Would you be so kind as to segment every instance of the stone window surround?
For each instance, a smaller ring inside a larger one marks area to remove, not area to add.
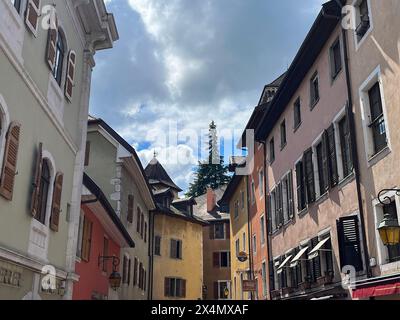
[[[0,170],[2,169],[2,165],[4,160],[5,142],[7,132],[10,122],[10,117],[7,104],[6,103],[2,95],[0,93],[0,118],[2,131],[0,133]]]
[[[368,37],[369,35],[372,31],[374,27],[372,13],[371,0],[366,0],[367,2],[369,12],[369,16],[370,26],[368,30],[364,35],[362,39],[358,40],[358,37],[355,29],[353,30],[353,34],[355,49],[356,53]],[[359,10],[358,6],[362,0],[354,0],[352,4],[352,6],[356,9],[354,13],[356,14],[353,18],[355,23],[356,28],[357,27],[359,19]]]

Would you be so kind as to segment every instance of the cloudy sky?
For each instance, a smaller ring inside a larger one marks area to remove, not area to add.
[[[96,67],[94,71],[90,112],[93,116],[101,117],[136,148],[145,167],[156,149],[159,158],[177,184],[185,190],[192,177],[193,165],[198,159],[198,151],[204,149],[205,130],[213,119],[221,130],[243,130],[254,107],[258,102],[263,86],[286,71],[320,9],[323,0],[167,0],[106,0],[108,10],[114,13],[120,37],[114,48],[96,54]],[[198,139],[190,138],[190,129],[197,133]],[[224,139],[228,145],[237,137]],[[225,148],[225,154],[233,152]],[[170,132],[168,140],[163,137]]]

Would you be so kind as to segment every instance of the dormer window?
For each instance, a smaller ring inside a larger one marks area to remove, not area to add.
[[[163,206],[167,208],[170,208],[170,202],[171,204],[170,198],[166,197],[163,199]]]

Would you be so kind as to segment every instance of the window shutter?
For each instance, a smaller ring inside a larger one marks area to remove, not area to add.
[[[58,36],[58,21],[56,16],[55,18],[56,24],[56,28],[49,28],[48,35],[47,45],[46,56],[46,61],[50,69],[50,70],[54,70],[56,59],[57,46]]]
[[[278,186],[278,222],[278,226],[279,224],[281,228],[282,227],[284,223],[284,219],[283,204],[283,185],[281,181]]]
[[[55,180],[54,187],[52,204],[50,222],[50,229],[56,232],[58,232],[59,226],[59,221],[61,209],[62,188],[63,186],[63,173],[59,172],[56,175]]]
[[[313,259],[312,260],[313,267],[314,279],[315,280],[320,277],[321,277],[321,255],[319,255]],[[311,240],[311,244],[312,244],[311,248],[313,248],[319,243],[319,239],[317,238],[315,238]]]
[[[267,229],[269,234],[273,233],[272,232],[272,213],[271,200],[271,196],[269,193],[267,196]]]
[[[181,280],[181,296],[182,298],[186,298],[186,285],[187,281],[185,280]]]
[[[128,195],[128,207],[127,220],[129,223],[133,223],[134,205],[134,196],[132,195]]]
[[[130,285],[131,277],[131,259],[128,259],[128,264],[127,268],[128,266],[128,269],[127,278],[128,276],[127,280],[127,284]]]
[[[137,207],[137,230],[138,234],[140,232],[140,228],[141,222],[140,223],[141,217],[141,215],[139,207]]]
[[[90,157],[91,142],[89,141],[86,142],[85,155],[84,166],[88,166],[89,165]]]
[[[358,225],[358,216],[351,216],[349,217],[345,217],[338,220],[337,223],[338,240],[340,252],[340,261],[341,269],[347,265],[351,265],[355,267],[356,271],[363,271],[363,266],[361,252],[360,237]]]
[[[170,247],[171,251],[170,254],[171,258],[176,258],[177,256],[177,241],[175,240],[171,240],[171,249]]]
[[[298,162],[296,165],[296,178],[297,198],[297,207],[299,212],[303,210],[303,191],[304,193],[302,186],[303,186],[302,163],[303,162]]]
[[[170,295],[170,280],[169,278],[165,278],[164,287],[164,293],[165,297],[169,297]]]
[[[73,89],[75,84],[74,82],[76,63],[76,55],[75,51],[71,50],[69,53],[68,58],[67,70],[65,86],[65,95],[67,99],[71,102],[73,94]]]
[[[145,269],[143,272],[143,290],[146,291],[147,287],[147,274]]]
[[[305,152],[304,156],[305,170],[305,176],[307,188],[307,197],[308,203],[312,203],[315,202],[315,186],[314,171],[312,157],[312,149],[310,148],[309,150]]]
[[[220,253],[218,252],[214,252],[213,255],[213,267],[215,268],[219,268],[220,266]]]
[[[322,166],[323,166],[322,170],[324,177],[324,190],[322,190],[321,194],[322,194],[328,190],[329,190],[329,186],[331,185],[330,179],[331,180],[329,172],[329,164],[328,159],[329,155],[328,140],[328,135],[326,130],[325,130],[322,137]]]
[[[330,179],[331,187],[333,187],[337,185],[339,181],[336,152],[335,137],[334,127],[332,124],[327,130],[327,140],[328,158],[328,162]]]
[[[230,223],[225,223],[224,225],[226,237],[226,239],[230,239]]]
[[[141,214],[141,218],[140,233],[142,240],[144,236],[144,216],[145,215]]]
[[[209,227],[209,237],[212,241],[215,237],[215,228],[214,224],[211,224]]]
[[[17,161],[18,155],[21,125],[15,122],[12,122],[9,127],[7,134],[5,145],[4,157],[2,170],[0,180],[0,194],[6,199],[11,201],[13,197],[13,193],[16,173],[17,171]]]
[[[147,243],[147,222],[145,222],[144,231],[144,242]]]
[[[134,260],[134,269],[133,282],[133,286],[136,286],[137,284],[137,275],[138,261],[136,257]]]
[[[219,300],[219,284],[218,282],[214,282],[214,293],[213,291],[214,295],[214,300]]]
[[[352,143],[351,138],[352,134],[350,126],[350,122],[353,117],[352,110],[352,109],[347,102],[346,111],[346,116],[347,122],[346,120],[347,128],[347,132],[345,140],[346,140],[346,143],[348,146],[349,157],[347,165],[348,167],[349,172],[352,172],[354,168],[353,156],[352,151]]]
[[[25,22],[29,30],[36,36],[37,31],[38,27],[38,22],[40,14],[41,1],[39,0],[28,0],[27,5],[26,13]]]
[[[288,203],[289,217],[292,219],[294,216],[294,205],[293,186],[293,173],[291,170],[288,177]]]
[[[91,242],[92,234],[92,222],[90,221],[85,217],[84,220],[83,236],[82,247],[82,260],[86,262],[89,262],[90,258]]]
[[[42,169],[42,163],[43,165],[42,156],[43,145],[41,142],[37,151],[36,166],[34,179],[33,186],[33,191],[31,201],[31,213],[34,218],[38,214],[39,206],[39,198],[40,180]]]

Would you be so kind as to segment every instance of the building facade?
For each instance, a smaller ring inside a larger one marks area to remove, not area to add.
[[[117,289],[110,287],[110,276],[119,271],[120,256],[122,248],[134,248],[135,244],[104,194],[101,190],[90,177],[84,174],[83,180],[82,203],[81,207],[80,226],[78,236],[76,273],[79,277],[79,281],[74,284],[73,300],[108,300],[119,299]]]
[[[228,300],[232,298],[231,273],[230,267],[231,263],[230,230],[230,218],[229,214],[221,212],[220,208],[217,203],[223,195],[226,186],[214,190],[209,188],[206,194],[199,197],[195,198],[196,204],[194,207],[194,215],[210,223],[203,228],[203,300]]]
[[[146,174],[153,191],[157,207],[154,213],[151,233],[153,262],[151,270],[152,279],[150,284],[151,290],[151,300],[197,300],[202,299],[203,289],[203,227],[209,223],[194,215],[193,207],[196,203],[194,199],[181,199],[177,196],[181,190],[172,180],[157,159],[153,158],[145,169]]]
[[[122,285],[118,292],[119,299],[126,300],[148,300],[150,293],[149,287],[151,260],[149,231],[152,227],[152,212],[155,208],[154,200],[143,168],[134,148],[128,143],[101,119],[95,119],[91,118],[88,123],[88,129],[85,162],[85,172],[103,191],[122,224],[126,229],[135,243],[135,248],[124,247],[121,252],[119,269],[122,275]]]
[[[2,215],[0,237],[0,299],[70,299],[72,295],[73,281],[78,280],[74,271],[77,227],[79,218],[82,174],[91,77],[96,50],[111,48],[118,35],[112,14],[107,13],[104,3],[98,0],[75,3],[71,1],[0,1],[0,169],[0,211]],[[47,281],[55,275],[57,281]]]
[[[398,128],[399,120],[398,107],[400,103],[400,98],[398,90],[400,82],[399,31],[400,2],[392,0],[387,1],[367,0],[354,2],[347,1],[349,5],[354,5],[354,11],[351,16],[354,22],[353,28],[346,31],[349,55],[349,67],[351,79],[351,91],[355,116],[355,129],[357,137],[358,155],[360,166],[360,180],[362,201],[364,205],[364,212],[369,258],[369,279],[358,278],[355,284],[353,292],[353,299],[400,299],[400,239],[389,245],[384,244],[378,231],[379,226],[387,214],[389,219],[400,224],[400,203],[399,192],[384,189],[398,189],[400,185],[400,176],[397,169],[400,156],[399,132]]]
[[[340,19],[331,17],[335,14],[340,17],[340,9],[334,0],[324,5],[288,71],[285,78],[271,103],[270,111],[265,114],[257,132],[257,139],[266,141],[267,175],[266,191],[268,195],[268,221],[271,250],[270,263],[270,287],[272,299],[319,299],[328,297],[332,299],[351,299],[351,293],[342,287],[342,276],[350,266],[358,277],[366,277],[367,264],[363,239],[363,217],[358,198],[353,145],[354,135],[350,129],[353,116],[349,104],[347,73],[345,66],[344,42]]]

